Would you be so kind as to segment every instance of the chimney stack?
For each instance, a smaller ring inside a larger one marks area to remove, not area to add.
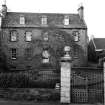
[[[1,14],[3,18],[5,18],[7,11],[6,0],[3,0],[2,9],[2,14]]]
[[[2,4],[5,5],[6,5],[6,0],[2,0]]]
[[[1,13],[0,15],[0,31],[1,31],[2,19]]]
[[[78,9],[78,13],[80,17],[80,19],[84,19],[84,9],[83,5],[80,5]]]

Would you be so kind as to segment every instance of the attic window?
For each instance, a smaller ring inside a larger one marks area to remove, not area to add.
[[[43,25],[47,25],[47,16],[42,16],[41,21],[42,26]]]
[[[65,16],[64,19],[64,25],[69,25],[69,20],[70,22],[69,16]]]
[[[25,17],[24,16],[20,16],[20,24],[24,25],[25,23]]]

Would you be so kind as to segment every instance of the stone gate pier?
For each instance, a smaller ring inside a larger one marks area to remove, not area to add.
[[[60,77],[61,81],[61,85],[60,98],[60,102],[63,103],[70,103],[71,101],[70,91],[71,89],[70,90],[71,83],[70,85],[71,77],[71,58],[69,53],[70,51],[70,47],[69,46],[65,46],[64,50],[65,52],[64,58],[63,56],[61,59],[61,79]]]

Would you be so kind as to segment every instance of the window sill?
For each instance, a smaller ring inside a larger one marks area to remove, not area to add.
[[[78,59],[80,57],[73,57],[74,59]]]

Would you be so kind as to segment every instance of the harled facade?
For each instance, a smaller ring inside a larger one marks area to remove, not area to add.
[[[1,49],[6,58],[6,66],[11,70],[21,70],[32,69],[34,70],[44,64],[50,65],[50,66],[55,68],[60,64],[60,60],[61,58],[64,54],[64,47],[66,46],[70,46],[70,53],[72,57],[72,66],[87,66],[87,50],[88,40],[87,31],[87,27],[84,20],[83,13],[83,6],[80,7],[77,14],[67,14],[47,13],[32,13],[12,12],[7,12],[7,6],[3,4],[2,8],[1,17],[0,15],[1,31],[0,37],[1,39]]]

